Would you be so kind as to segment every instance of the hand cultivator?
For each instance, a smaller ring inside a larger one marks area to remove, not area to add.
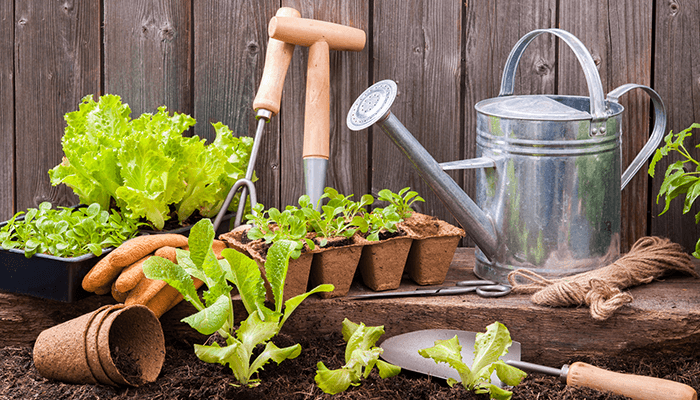
[[[330,89],[329,50],[340,50],[361,51],[365,46],[366,35],[362,30],[329,22],[300,18],[300,12],[291,8],[284,7],[269,21],[269,40],[265,64],[258,92],[253,104],[258,122],[254,144],[245,178],[238,181],[232,188],[214,223],[214,228],[217,229],[235,193],[241,188],[241,197],[234,225],[239,227],[244,213],[247,191],[250,192],[251,206],[255,206],[256,198],[255,188],[251,180],[263,130],[264,123],[269,121],[280,110],[280,102],[285,76],[296,44],[309,47],[306,93],[303,152],[305,188],[313,203],[317,208],[325,186],[325,180],[330,150]]]

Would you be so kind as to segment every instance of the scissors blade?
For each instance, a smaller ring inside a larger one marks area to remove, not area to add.
[[[363,294],[348,297],[352,299],[363,299],[386,298],[422,296],[450,295],[454,295],[468,293],[476,291],[477,287],[473,286],[474,287],[449,287],[427,288],[419,288],[414,290],[410,290],[389,292],[379,292]]]

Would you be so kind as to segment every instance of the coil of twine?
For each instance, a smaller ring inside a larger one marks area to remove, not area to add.
[[[669,273],[678,272],[696,277],[698,276],[691,263],[691,256],[683,250],[682,246],[667,239],[658,237],[642,237],[634,244],[629,252],[610,265],[583,273],[553,280],[547,279],[529,270],[519,269],[509,273],[508,279],[514,293],[532,294],[531,299],[536,304],[555,307],[578,306],[589,305],[591,316],[597,320],[606,320],[618,309],[633,300],[632,295],[621,290],[631,287],[649,283]],[[516,278],[522,278],[529,283],[518,283]]]

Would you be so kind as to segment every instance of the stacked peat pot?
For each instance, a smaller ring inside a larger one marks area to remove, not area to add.
[[[386,189],[379,192],[379,200],[389,202],[388,206],[367,211],[375,199],[370,195],[364,195],[357,202],[327,187],[321,200],[328,199],[327,204],[316,211],[306,195],[299,199],[299,208],[291,206],[282,211],[272,208],[266,211],[260,203],[255,209],[255,213],[247,216],[249,225],[243,225],[219,237],[229,246],[256,260],[262,272],[267,249],[275,240],[288,239],[298,242],[299,256],[290,260],[284,291],[285,300],[307,291],[307,287],[314,287],[320,284],[333,284],[336,289],[331,292],[318,294],[324,298],[341,297],[347,294],[358,269],[366,286],[375,291],[391,290],[399,287],[404,271],[419,285],[438,284],[443,283],[459,240],[465,235],[464,231],[436,218],[414,212],[410,206],[415,202],[424,200],[406,187],[396,194]]]
[[[34,364],[41,375],[47,378],[71,383],[88,384],[100,383],[115,386],[125,385],[136,386],[155,381],[159,374],[165,359],[164,335],[158,318],[146,307],[142,305],[127,306],[119,304],[104,306],[92,312],[65,322],[43,331],[37,338],[33,351]]]

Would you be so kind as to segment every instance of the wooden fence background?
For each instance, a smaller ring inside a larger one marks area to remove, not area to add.
[[[382,187],[396,190],[409,185],[427,198],[420,211],[454,222],[443,206],[419,178],[407,161],[381,131],[350,132],[345,125],[345,116],[354,99],[373,82],[389,78],[399,83],[399,98],[391,110],[440,163],[475,156],[475,102],[498,95],[502,69],[509,51],[521,36],[534,29],[556,27],[570,31],[585,43],[597,63],[605,92],[627,82],[651,85],[664,99],[669,117],[667,130],[679,131],[700,119],[700,6],[697,0],[469,0],[463,1],[431,0],[1,0],[0,5],[0,219],[5,220],[14,213],[48,200],[59,206],[73,204],[78,200],[67,187],[51,187],[47,171],[62,160],[63,114],[76,109],[83,95],[115,93],[131,106],[133,118],[165,104],[170,110],[188,113],[199,121],[193,133],[208,139],[214,135],[209,122],[223,121],[239,135],[253,136],[256,123],[251,105],[261,76],[267,42],[267,23],[281,5],[297,8],[303,16],[352,26],[366,31],[368,41],[363,52],[331,52],[331,153],[327,184],[346,194],[377,193]],[[267,125],[257,166],[259,199],[267,206],[293,205],[303,192],[302,147],[306,61],[309,49],[296,46],[285,84],[281,112]],[[623,251],[640,236],[650,234],[666,236],[692,249],[700,232],[693,218],[698,206],[683,216],[680,202],[661,218],[655,199],[661,179],[650,180],[642,169],[624,191],[622,207]],[[526,51],[518,71],[516,93],[587,94],[586,83],[572,52],[551,35],[540,36]],[[650,102],[639,90],[625,96],[623,167],[637,153],[650,133]],[[474,193],[474,171],[451,175],[470,192]]]

